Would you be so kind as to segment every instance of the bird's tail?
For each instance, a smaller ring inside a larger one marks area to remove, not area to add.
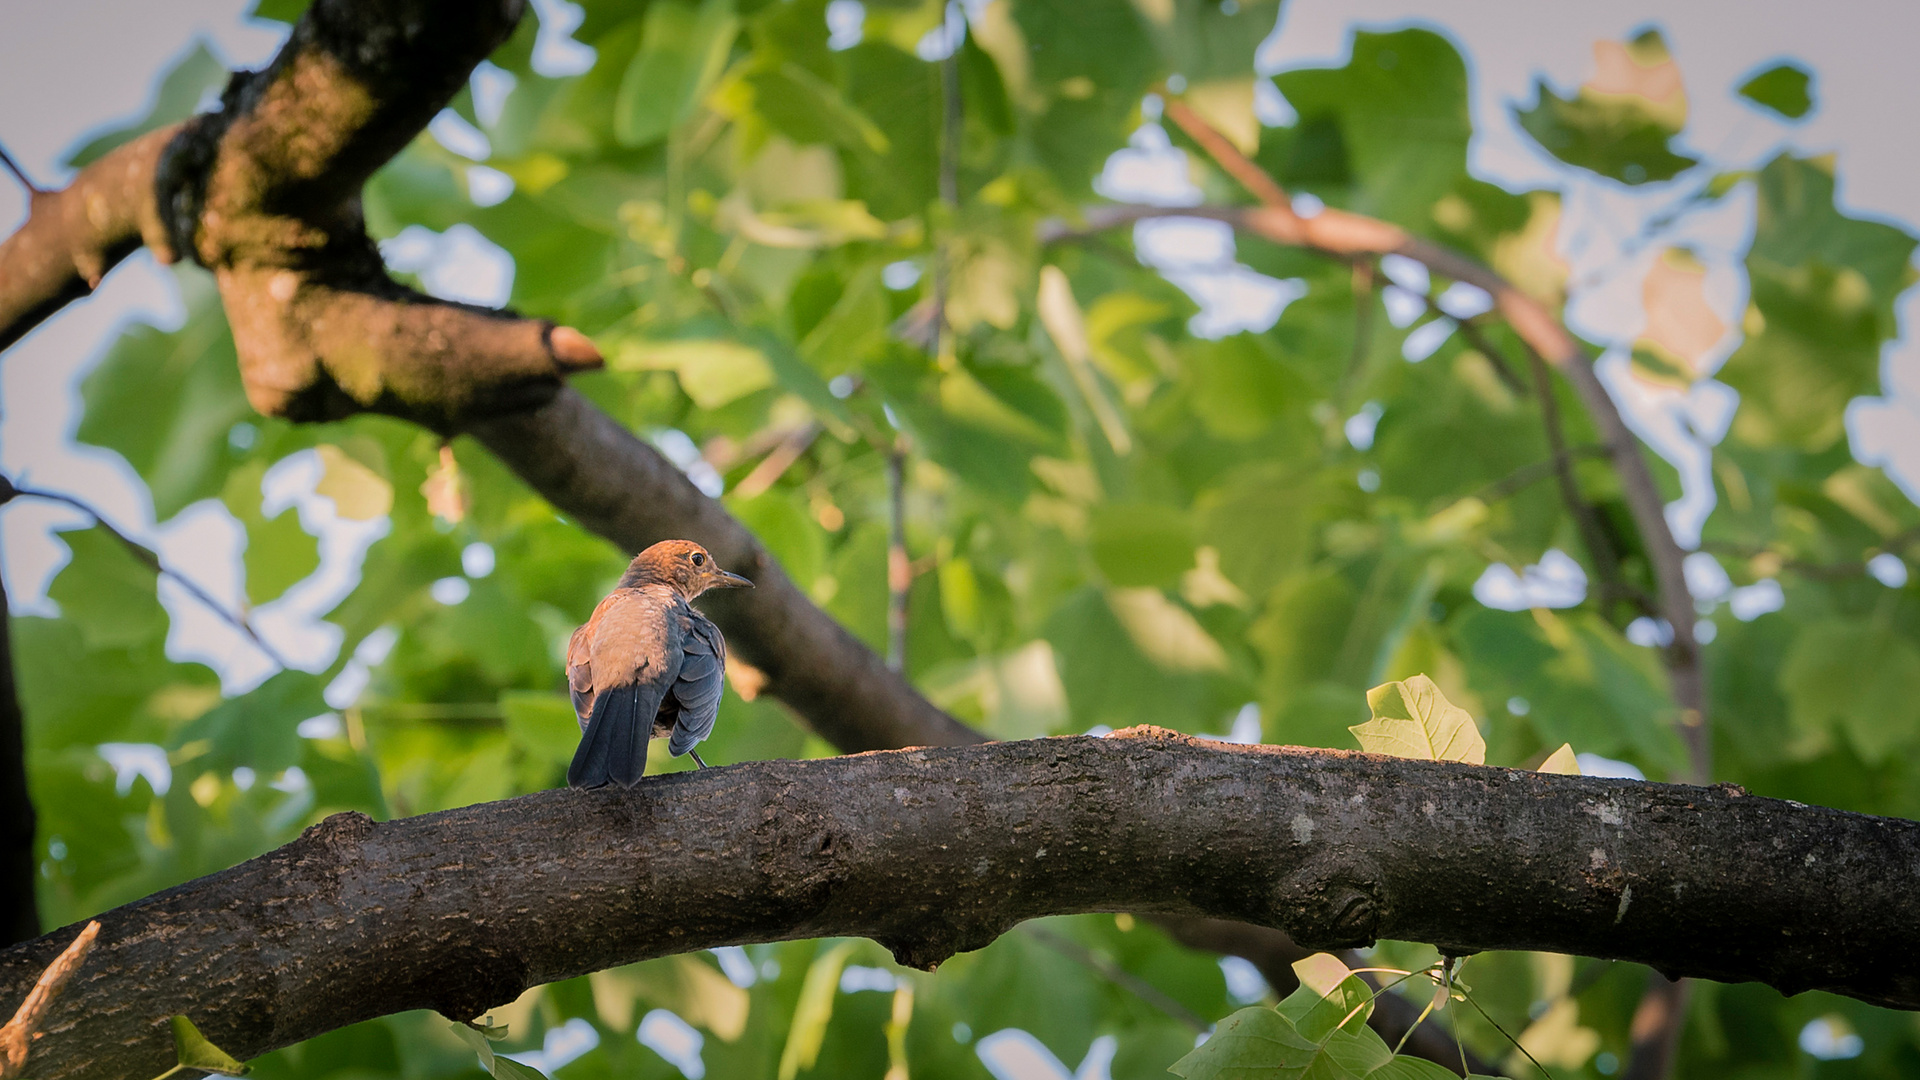
[[[652,729],[652,710],[642,710],[647,696],[640,685],[607,688],[597,695],[591,715],[568,771],[569,787],[592,788],[614,783],[631,786],[643,776]]]

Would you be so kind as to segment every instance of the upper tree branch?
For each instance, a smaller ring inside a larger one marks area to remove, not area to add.
[[[1587,352],[1552,312],[1501,275],[1473,259],[1377,219],[1329,207],[1309,218],[1300,218],[1274,180],[1183,103],[1169,101],[1166,114],[1264,204],[1255,208],[1208,208],[1213,212],[1195,215],[1191,208],[1139,212],[1148,208],[1110,208],[1122,220],[1174,215],[1215,217],[1280,244],[1302,247],[1341,257],[1399,254],[1424,264],[1431,272],[1484,289],[1519,338],[1568,379],[1609,451],[1628,507],[1642,538],[1655,579],[1657,605],[1673,634],[1666,658],[1692,778],[1702,782],[1711,775],[1711,749],[1707,726],[1705,674],[1694,632],[1695,609],[1684,578],[1683,553],[1666,521],[1663,502],[1643,453],[1595,371]]]
[[[1920,1007],[1920,981],[1907,961],[1920,946],[1920,824],[1797,805],[1742,792],[1273,747],[1237,748],[1148,728],[1109,738],[1076,737],[802,761],[771,761],[658,778],[630,790],[560,790],[377,825],[360,815],[337,815],[277,852],[100,916],[100,976],[74,985],[55,1004],[34,1067],[39,1080],[153,1075],[172,1060],[166,1017],[183,1012],[224,1049],[246,1058],[358,1020],[416,1007],[468,1019],[536,985],[631,961],[714,946],[831,935],[870,936],[909,965],[928,967],[1039,915],[1124,910],[1224,917],[1279,927],[1318,947],[1345,947],[1387,937],[1440,942],[1447,950],[1539,949],[1648,963],[1670,973],[1766,982],[1788,993],[1818,987],[1901,1009]],[[0,1002],[19,998],[68,936],[56,934],[0,954]]]
[[[65,190],[51,191],[29,188],[29,217],[19,230],[0,243],[0,351],[5,349],[67,303],[90,294],[107,272],[144,243],[164,262],[173,261],[173,253],[153,195],[153,180],[158,160],[179,128],[171,127],[151,132],[113,150],[82,170]]]
[[[602,363],[592,343],[576,330],[493,310],[437,300],[398,285],[388,276],[360,215],[359,187],[410,140],[463,86],[473,67],[509,35],[523,11],[520,0],[457,3],[452,0],[316,0],[266,70],[234,76],[220,110],[135,141],[88,167],[65,192],[33,194],[29,222],[0,248],[0,346],[16,339],[62,304],[88,291],[113,263],[144,241],[166,260],[183,253],[213,271],[229,318],[249,400],[263,413],[298,420],[335,419],[368,410],[398,415],[449,433],[481,416],[549,401],[565,374]]]

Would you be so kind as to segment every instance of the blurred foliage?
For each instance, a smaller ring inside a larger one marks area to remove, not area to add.
[[[1303,289],[1270,330],[1205,340],[1188,331],[1196,304],[1135,258],[1124,232],[1042,247],[1035,226],[1092,201],[1091,178],[1152,114],[1142,103],[1176,73],[1192,103],[1286,184],[1464,250],[1557,299],[1559,192],[1506,192],[1467,174],[1469,68],[1447,39],[1424,29],[1358,34],[1348,63],[1274,78],[1298,119],[1264,131],[1253,119],[1253,51],[1277,16],[1273,3],[994,1],[981,8],[953,62],[961,94],[953,206],[940,202],[942,71],[917,53],[945,8],[912,0],[868,3],[859,43],[830,42],[826,0],[589,0],[573,36],[596,56],[577,77],[536,74],[534,15],[492,61],[514,81],[496,116],[463,93],[454,109],[482,126],[513,193],[483,208],[466,197],[476,166],[422,135],[370,183],[364,211],[377,236],[469,224],[513,256],[512,305],[591,333],[611,364],[574,385],[643,435],[697,447],[745,520],[814,599],[877,649],[886,628],[887,450],[905,437],[911,593],[907,671],[938,703],[999,737],[1023,737],[1149,722],[1205,734],[1256,714],[1267,741],[1352,748],[1370,687],[1420,675],[1479,730],[1488,764],[1531,767],[1564,742],[1665,777],[1683,765],[1659,651],[1628,642],[1631,607],[1491,611],[1472,592],[1489,562],[1524,567],[1558,547],[1599,575],[1551,481],[1537,403],[1509,377],[1525,354],[1503,327],[1487,325],[1484,351],[1452,333],[1418,364],[1402,351],[1435,317],[1356,319],[1377,302],[1350,267],[1242,237],[1239,260]],[[251,414],[235,374],[233,346],[205,275],[179,271],[189,315],[180,330],[131,327],[86,381],[82,440],[120,453],[147,481],[162,520],[215,499],[243,530],[246,603],[268,606],[312,576],[321,552],[300,514],[266,498],[273,468],[298,466],[343,520],[386,519],[351,592],[326,616],[341,645],[323,671],[282,673],[227,698],[208,667],[168,657],[154,577],[99,531],[65,533],[74,557],[51,587],[60,617],[14,619],[50,925],[77,919],[266,851],[332,811],[409,815],[559,785],[577,733],[563,695],[562,646],[629,555],[583,533],[466,439],[448,465],[434,436],[376,416],[299,429]],[[1910,559],[1920,513],[1884,476],[1846,456],[1844,407],[1875,391],[1896,297],[1912,283],[1913,236],[1838,208],[1831,162],[1784,155],[1757,173],[1708,178],[1670,144],[1685,129],[1685,91],[1658,35],[1600,45],[1596,78],[1567,97],[1545,86],[1521,124],[1569,167],[1634,185],[1676,178],[1703,208],[1744,183],[1758,194],[1744,343],[1721,373],[1742,404],[1712,463],[1719,504],[1704,539],[1736,588],[1777,581],[1785,606],[1747,621],[1706,600],[1717,777],[1765,794],[1867,812],[1920,817],[1920,580],[1889,588],[1863,570],[1875,554]],[[902,1053],[913,1077],[986,1077],[975,1043],[1006,1026],[1028,1029],[1070,1070],[1111,1034],[1114,1078],[1156,1077],[1194,1048],[1194,1028],[1076,957],[1118,966],[1210,1025],[1234,1011],[1220,966],[1127,917],[1088,915],[1014,933],[931,974],[899,972],[871,942],[753,945],[722,976],[712,956],[671,958],[537,989],[497,1014],[509,1053],[597,1038],[558,1078],[674,1076],[634,1030],[656,1008],[694,1024],[710,1076],[878,1076]],[[1683,1076],[1896,1076],[1920,1073],[1920,1032],[1907,1017],[1820,995],[1702,985],[1682,1049]],[[1538,954],[1498,954],[1468,962],[1477,1001],[1564,1077],[1607,1075],[1623,1063],[1642,969]],[[477,1052],[436,1017],[406,1014],[339,1031],[256,1062],[263,1078],[474,1077]],[[708,758],[720,762],[829,753],[773,701],[728,693]],[[1638,586],[1653,580],[1613,477],[1601,461],[1581,459],[1577,474]],[[219,80],[197,52],[165,81],[149,125],[178,117]],[[1863,1037],[1861,1057],[1817,1064],[1794,1048],[1802,1026],[1821,1016]],[[910,1023],[890,1029],[898,989],[839,991],[821,964],[887,971],[911,988]],[[1805,113],[1806,75],[1777,68],[1740,91],[1788,117]],[[1474,1010],[1448,1007],[1439,1020],[1491,1061],[1511,1048]],[[941,349],[906,342],[943,280],[953,336]],[[100,745],[148,746],[168,769],[115,772]],[[1431,948],[1384,942],[1373,959],[1415,971],[1435,961]],[[1192,176],[1213,202],[1245,199],[1197,154]],[[1575,446],[1597,438],[1570,396],[1561,397]],[[291,20],[303,5],[276,0],[261,15]]]

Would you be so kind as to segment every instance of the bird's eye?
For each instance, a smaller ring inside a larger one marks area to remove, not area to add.
[[[705,557],[702,553],[696,552],[691,555],[691,560],[694,565],[699,566],[704,565],[705,561]]]

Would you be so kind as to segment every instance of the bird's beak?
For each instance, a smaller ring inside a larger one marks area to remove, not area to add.
[[[710,587],[729,588],[753,588],[753,582],[741,575],[725,570],[715,570]]]

